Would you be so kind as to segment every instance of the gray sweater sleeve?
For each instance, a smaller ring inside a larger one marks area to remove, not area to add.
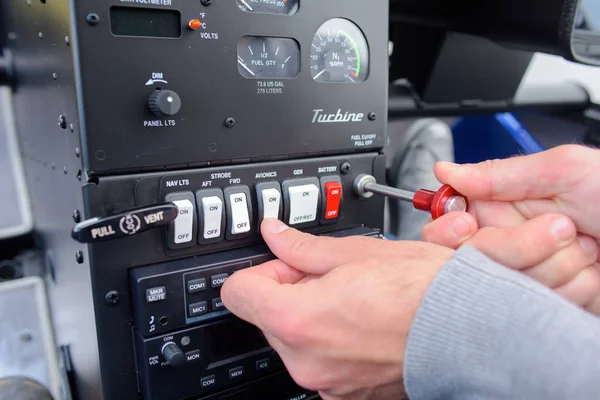
[[[448,399],[470,400],[475,399],[571,400],[600,399],[600,319],[567,302],[548,289],[518,272],[513,271],[493,262],[473,248],[466,247],[456,252],[455,257],[444,267],[427,292],[411,328],[408,341],[404,366],[404,377],[407,394],[411,400]]]

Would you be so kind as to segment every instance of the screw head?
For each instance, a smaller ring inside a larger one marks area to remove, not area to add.
[[[210,6],[212,4],[212,0],[201,0],[201,4],[204,6]]]
[[[377,114],[373,112],[370,112],[368,115],[368,119],[371,121],[376,121],[377,119]]]
[[[75,256],[76,262],[79,264],[83,264],[84,260],[83,250],[77,250]]]
[[[60,115],[58,118],[58,126],[63,129],[66,129],[67,127],[67,121],[65,116],[64,115]]]
[[[86,17],[86,22],[91,26],[95,26],[99,24],[100,18],[97,13],[89,13]]]
[[[120,294],[119,292],[115,290],[110,290],[105,296],[105,300],[106,304],[110,306],[114,306],[118,304],[120,300]]]
[[[74,211],[72,216],[75,223],[77,223],[81,222],[81,215],[79,211],[80,210],[74,210]]]
[[[236,123],[235,119],[231,117],[229,117],[225,119],[225,126],[228,128],[232,128]]]
[[[349,174],[352,168],[351,164],[348,162],[343,162],[340,167],[340,172],[345,175]]]

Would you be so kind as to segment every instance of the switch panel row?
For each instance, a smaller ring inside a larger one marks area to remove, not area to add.
[[[240,185],[229,186],[223,189],[201,189],[195,192],[189,191],[168,193],[163,200],[176,204],[179,210],[178,217],[168,227],[166,237],[167,247],[172,250],[221,242],[225,240],[232,241],[245,238],[260,229],[260,223],[266,218],[277,218],[294,227],[302,228],[324,224],[334,223],[339,219],[342,203],[343,189],[340,177],[334,175],[318,178],[307,178],[288,180],[281,183],[277,181],[263,182],[256,185],[253,194],[248,186]]]

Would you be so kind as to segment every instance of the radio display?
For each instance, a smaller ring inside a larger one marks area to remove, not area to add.
[[[117,36],[147,37],[160,38],[179,38],[181,35],[181,15],[179,11],[175,10],[158,9],[131,7],[114,6],[110,8],[110,24],[111,32]]]
[[[265,338],[259,330],[253,326],[238,319],[233,319],[226,323],[216,324],[212,326],[205,331],[207,333],[206,337],[209,341],[209,345],[212,355],[212,362],[217,362],[221,361],[270,346]]]

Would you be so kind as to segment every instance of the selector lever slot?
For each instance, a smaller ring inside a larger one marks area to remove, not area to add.
[[[97,217],[82,222],[75,225],[72,231],[72,238],[81,243],[95,243],[112,240],[134,235],[163,226],[175,220],[178,215],[178,207],[172,203],[165,203],[163,204],[150,206],[130,210],[117,214],[105,217]]]

